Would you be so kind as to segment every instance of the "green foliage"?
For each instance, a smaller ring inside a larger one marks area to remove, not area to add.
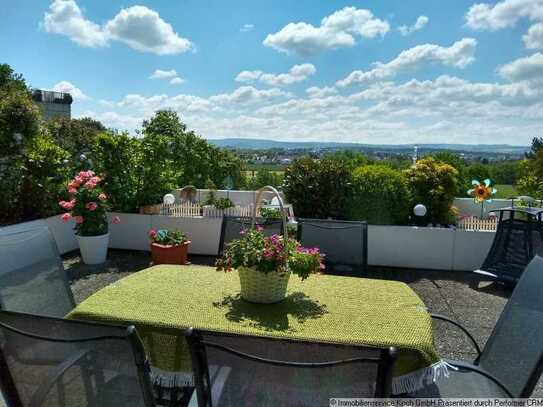
[[[90,118],[71,119],[60,117],[54,117],[43,124],[45,129],[60,147],[70,152],[72,160],[77,161],[81,154],[87,154],[91,152],[97,140],[98,136],[107,130],[101,123]]]
[[[357,168],[353,173],[352,186],[352,197],[349,204],[349,219],[358,220],[365,220],[372,224],[407,224],[411,209],[409,191],[407,187],[405,175],[401,171],[380,165],[368,165]]]
[[[161,229],[159,230],[151,229],[149,233],[149,237],[151,242],[167,246],[178,246],[190,242],[186,234],[179,230],[173,230]]]
[[[263,169],[259,169],[254,177],[249,177],[247,184],[247,188],[250,190],[257,190],[263,187],[268,185],[272,186],[277,187],[281,186],[283,182],[283,176],[280,172],[270,171]]]
[[[316,160],[309,157],[303,157],[294,161],[285,171],[283,188],[288,201],[292,203],[298,216],[309,218],[319,218],[324,219],[328,218],[341,219],[345,217],[345,212],[350,195],[350,189],[351,173],[346,163],[333,157],[326,157],[320,160]]]
[[[232,201],[229,198],[223,197],[215,200],[213,204],[217,210],[224,210],[229,208],[234,207],[234,205]]]
[[[20,207],[24,219],[47,217],[58,213],[58,209],[57,200],[63,193],[71,172],[69,168],[65,163],[68,158],[68,152],[61,148],[44,132],[31,141],[24,155],[24,164],[22,168],[23,182],[22,180]]]
[[[25,166],[27,163],[28,149],[34,145],[34,141],[39,133],[40,112],[31,99],[30,93],[26,88],[25,82],[20,75],[14,74],[9,65],[1,64],[0,69],[0,190],[2,194],[0,201],[0,224],[12,223],[27,215],[27,211],[23,206],[25,202],[35,199],[40,199],[39,197],[27,196],[22,195],[27,181],[26,177],[28,173]]]
[[[275,272],[282,273],[290,271],[298,276],[303,280],[313,273],[320,271],[323,259],[317,248],[311,249],[304,249],[295,239],[274,235],[267,238],[259,227],[257,228],[244,231],[240,238],[229,243],[221,259],[216,262],[217,270],[230,271],[241,267],[252,268],[265,273]]]
[[[263,207],[265,208],[260,208],[260,216],[265,219],[271,219],[269,220],[277,219],[281,219],[281,210],[278,208],[269,208]]]
[[[338,160],[344,162],[351,171],[361,166],[366,165],[372,164],[372,160],[369,159],[365,154],[358,152],[350,150],[341,150],[327,155],[328,158]]]
[[[519,178],[517,186],[518,189],[521,193],[532,196],[539,199],[543,198],[543,138],[533,138],[531,151],[527,155],[526,159],[522,161],[519,167]]]
[[[428,213],[427,217],[433,224],[449,224],[454,222],[454,211],[452,206],[458,187],[458,172],[455,168],[448,164],[441,163],[430,157],[417,161],[416,165],[406,171],[407,183],[412,198],[411,205],[423,204],[427,207]]]
[[[96,172],[103,176],[102,187],[108,196],[112,210],[120,212],[126,212],[131,213],[137,211],[138,205],[137,196],[141,185],[139,168],[142,163],[140,151],[140,147],[141,143],[139,139],[133,138],[126,133],[120,133],[104,132],[96,136],[95,142],[92,148],[91,156]]]

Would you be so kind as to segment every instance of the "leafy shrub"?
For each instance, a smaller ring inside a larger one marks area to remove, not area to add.
[[[365,220],[372,224],[406,224],[408,220],[410,212],[410,200],[409,191],[407,187],[405,175],[401,172],[382,165],[369,165],[367,166],[362,166],[354,170],[352,182],[352,196],[348,210],[349,218],[355,220]]]
[[[120,133],[104,132],[96,137],[91,154],[96,172],[103,176],[102,187],[109,197],[111,209],[115,211],[132,213],[137,211],[138,204],[137,199],[138,192],[141,185],[139,176],[140,154],[140,140],[129,136],[127,133]]]
[[[186,234],[179,230],[158,229],[160,230],[151,229],[148,234],[151,242],[154,243],[167,246],[178,246],[184,244],[190,244],[191,242],[188,238]]]
[[[270,171],[265,169],[259,169],[254,176],[249,176],[247,183],[247,190],[257,190],[263,187],[268,185],[272,186],[277,187],[281,186],[283,182],[283,175],[279,172]]]
[[[340,219],[344,218],[349,196],[351,174],[346,162],[333,157],[326,157],[320,160],[313,159],[309,157],[303,157],[296,160],[286,168],[284,178],[283,189],[287,198],[293,205],[298,216],[309,218],[319,218],[324,219],[329,218]]]
[[[522,193],[538,198],[543,198],[543,138],[533,138],[531,149],[527,155],[526,159],[522,161],[519,167],[519,175],[520,175],[517,186],[518,190]]]
[[[229,198],[223,197],[216,199],[213,204],[217,210],[224,210],[229,208],[234,207],[234,205],[232,201]]]
[[[425,158],[418,161],[415,166],[406,171],[407,183],[412,199],[411,205],[422,204],[426,205],[428,212],[427,217],[433,224],[449,224],[454,222],[455,214],[452,206],[458,186],[458,173],[456,169],[448,164],[441,163],[431,158]]]

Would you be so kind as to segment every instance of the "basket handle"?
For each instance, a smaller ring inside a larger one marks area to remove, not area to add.
[[[272,192],[278,200],[280,208],[282,220],[282,233],[285,238],[289,237],[288,236],[287,225],[287,220],[283,204],[283,201],[278,191],[274,187],[270,186],[264,186],[257,191],[256,200],[253,211],[252,227],[254,227],[256,222],[257,213],[260,206],[260,201],[261,195],[265,192]]]

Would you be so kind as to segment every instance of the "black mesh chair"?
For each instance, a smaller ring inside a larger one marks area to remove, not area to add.
[[[479,356],[472,364],[463,362],[449,362],[460,370],[449,372],[451,377],[414,395],[424,397],[505,397],[526,398],[530,396],[541,374],[543,367],[543,300],[543,258],[536,256],[525,269],[482,352],[477,343],[467,330],[457,323],[441,315],[433,315],[434,319],[442,320],[453,324],[464,332],[472,342]]]
[[[496,281],[514,286],[525,268],[535,255],[543,255],[543,208],[527,208],[511,207],[499,209],[499,224],[492,245],[480,269],[474,271],[471,287],[477,288],[480,280],[487,280]]]
[[[89,323],[4,311],[0,311],[0,382],[3,394],[9,406],[37,407],[42,406],[94,406],[99,407],[116,406],[154,406],[154,399],[148,374],[149,370],[142,343],[133,327],[122,327]]]
[[[359,221],[322,220],[314,219],[298,219],[298,239],[303,247],[318,247],[325,256],[326,273],[342,275],[361,276],[365,274],[367,270],[368,248],[368,227],[367,222]]]
[[[301,342],[250,336],[243,336],[200,331],[189,329],[186,334],[191,353],[196,387],[196,394],[199,407],[216,406],[285,406],[298,405],[317,406],[329,404],[329,398],[340,397],[386,397],[390,395],[392,376],[392,367],[395,361],[397,352],[393,347],[383,349],[309,342]]]
[[[47,227],[43,226],[16,232],[8,232],[0,230],[0,309],[56,317],[63,317],[74,308],[75,303],[63,265],[54,239]]]
[[[253,221],[252,217],[240,217],[224,216],[222,223],[220,240],[219,245],[219,256],[221,256],[227,244],[231,241],[240,238],[240,232],[247,229],[251,228]],[[274,234],[281,234],[282,220],[274,220],[261,218],[257,218],[255,224],[262,227],[264,230],[265,235],[270,236]]]

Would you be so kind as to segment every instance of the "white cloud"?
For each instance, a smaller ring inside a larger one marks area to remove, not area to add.
[[[175,85],[180,85],[184,83],[185,81],[185,80],[179,77],[175,77],[171,79],[169,83]]]
[[[61,81],[54,85],[52,89],[53,91],[60,92],[69,93],[75,101],[82,101],[91,99],[86,95],[77,87],[71,83],[67,81]]]
[[[80,45],[90,47],[103,47],[108,45],[108,40],[106,36],[99,25],[85,18],[82,11],[74,0],[55,0],[50,6],[44,17],[44,27],[47,32],[60,34],[68,36],[70,39]]]
[[[259,70],[255,70],[253,71],[243,71],[238,74],[234,80],[240,82],[245,83],[254,83],[263,73],[263,72]]]
[[[157,12],[144,6],[133,6],[122,10],[105,24],[101,26],[85,18],[75,0],[54,0],[44,18],[44,27],[47,32],[65,35],[78,44],[91,47],[105,47],[113,40],[122,42],[139,51],[165,55],[177,54],[185,52],[192,48],[193,44],[187,39],[180,36],[174,31],[171,25],[163,20]]]
[[[337,93],[337,89],[333,87],[321,87],[323,88],[315,87],[311,87],[306,89],[306,92],[310,98],[322,98]]]
[[[278,74],[265,73],[261,70],[247,71],[243,71],[238,74],[235,79],[236,81],[246,83],[252,83],[259,81],[271,86],[284,86],[303,81],[316,72],[314,65],[305,63],[307,64],[295,65],[286,73]]]
[[[304,56],[314,55],[326,50],[353,46],[357,43],[355,37],[372,38],[385,35],[390,29],[389,22],[375,18],[369,10],[352,7],[345,7],[322,19],[320,26],[316,27],[308,23],[302,22],[286,24],[280,31],[268,35],[263,42],[264,45],[288,54],[293,53]]]
[[[536,53],[531,56],[520,58],[500,67],[498,71],[500,75],[514,82],[521,81],[529,81],[539,83],[543,83],[543,53]]]
[[[523,37],[523,40],[527,49],[543,49],[543,23],[538,23],[531,26],[528,31]]]
[[[422,15],[420,16],[419,16],[414,24],[410,26],[405,25],[398,27],[398,29],[403,36],[406,36],[414,32],[418,31],[422,29],[426,26],[429,21],[429,17]]]
[[[403,51],[394,59],[387,63],[378,62],[373,65],[376,67],[368,71],[353,71],[344,79],[337,82],[338,86],[344,87],[356,84],[371,82],[393,78],[400,72],[417,69],[423,66],[437,63],[458,68],[464,68],[475,60],[474,54],[477,43],[475,39],[469,38],[465,38],[448,47],[444,47],[433,44],[423,44]]]
[[[175,69],[168,70],[164,70],[156,69],[153,73],[149,78],[154,80],[161,79],[168,79],[173,78],[177,76],[177,73]]]
[[[264,73],[259,77],[259,81],[272,86],[283,86],[288,85],[306,80],[310,76],[316,72],[316,68],[311,64],[303,64],[299,65],[295,65],[290,69],[288,73],[276,74]]]
[[[192,43],[187,39],[180,37],[173,29],[171,25],[163,20],[156,11],[150,9],[144,6],[133,6],[126,9],[122,9],[112,20],[108,21],[104,28],[109,37],[125,43],[136,50],[146,52],[151,52],[160,55],[180,54],[187,51],[192,48]]]
[[[241,32],[248,32],[253,30],[254,29],[254,25],[252,24],[244,24],[240,29]]]
[[[291,94],[282,90],[277,88],[273,88],[266,90],[261,90],[257,89],[252,86],[243,86],[233,91],[235,92],[216,95],[209,98],[211,102],[222,104],[230,103],[241,104],[248,104],[268,101],[279,98],[291,96]]]
[[[483,3],[473,4],[465,16],[466,25],[472,29],[483,30],[496,30],[514,26],[519,19],[526,18],[539,21],[543,20],[543,0],[502,0],[495,4]]]

